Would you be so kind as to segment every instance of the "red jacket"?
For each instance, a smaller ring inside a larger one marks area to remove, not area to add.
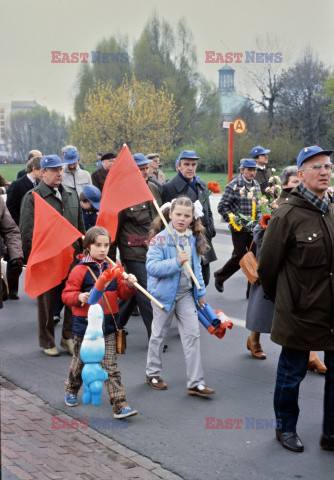
[[[91,291],[95,284],[95,280],[87,268],[87,264],[91,268],[97,278],[99,277],[100,273],[110,266],[105,260],[100,266],[95,262],[80,263],[72,269],[69,276],[62,294],[62,299],[65,304],[72,307],[73,323],[72,331],[74,335],[84,336],[87,326],[87,320],[88,310],[90,305],[87,303],[82,306],[78,299],[80,293]],[[105,292],[118,328],[122,328],[119,323],[118,304],[118,298],[125,300],[132,297],[136,289],[129,287],[125,282],[122,276],[111,281]],[[103,328],[104,333],[108,335],[115,332],[114,322],[107,305],[103,299],[105,318]],[[102,297],[99,302],[102,307]]]

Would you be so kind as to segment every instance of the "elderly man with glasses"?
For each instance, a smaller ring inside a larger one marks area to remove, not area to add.
[[[330,184],[333,165],[330,161],[331,150],[324,150],[317,146],[302,148],[297,159],[298,175],[300,182],[285,198],[270,220],[266,231],[261,249],[258,270],[261,283],[266,297],[275,302],[275,309],[271,337],[272,341],[282,346],[278,365],[274,401],[274,406],[277,423],[276,437],[284,448],[297,452],[302,452],[304,447],[296,432],[299,411],[298,402],[299,387],[307,371],[310,350],[324,351],[326,368],[323,427],[320,444],[323,449],[334,451],[334,277],[334,209],[333,200],[328,191]]]

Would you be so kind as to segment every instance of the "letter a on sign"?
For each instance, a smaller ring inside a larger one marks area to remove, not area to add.
[[[244,120],[240,118],[237,118],[234,122],[233,126],[236,133],[241,134],[245,132],[246,128],[246,124]]]

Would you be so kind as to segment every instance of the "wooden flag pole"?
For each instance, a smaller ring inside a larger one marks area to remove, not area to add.
[[[137,282],[134,282],[134,285],[145,295],[159,307],[164,310],[164,306],[148,292]],[[109,263],[114,266],[118,265],[114,262],[107,256],[106,258]],[[124,273],[122,274],[125,279],[129,276],[128,275],[126,272],[122,272]]]
[[[182,252],[182,250],[179,245],[178,245],[170,228],[160,208],[155,199],[154,198],[153,203],[159,215],[168,231],[171,236],[176,247],[178,251],[178,252]],[[185,265],[191,276],[198,290],[202,290],[195,275],[193,271],[190,266],[189,262],[187,261],[186,260]]]
[[[164,306],[148,292],[137,282],[134,282],[134,285],[145,295],[159,307],[159,308],[164,309]],[[115,266],[118,265],[114,262],[107,256],[106,259],[111,265]],[[124,279],[125,277],[125,280],[128,276],[129,275],[125,272],[122,273]],[[84,240],[84,236],[82,236],[83,241]]]

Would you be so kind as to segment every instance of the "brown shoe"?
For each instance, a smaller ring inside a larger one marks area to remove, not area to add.
[[[192,395],[196,395],[202,397],[206,397],[215,394],[215,391],[205,385],[201,384],[190,389],[188,389],[188,394]]]
[[[163,381],[161,377],[157,376],[150,377],[146,375],[146,382],[153,388],[159,390],[167,390],[168,388],[167,384]]]
[[[327,370],[327,368],[323,362],[318,358],[312,361],[309,361],[308,365],[308,369],[309,371],[314,370],[321,374],[325,374]]]
[[[253,344],[250,340],[250,337],[248,337],[247,342],[247,349],[250,350],[251,353],[254,358],[262,360],[266,359],[266,356],[262,349],[261,344],[258,342]]]

